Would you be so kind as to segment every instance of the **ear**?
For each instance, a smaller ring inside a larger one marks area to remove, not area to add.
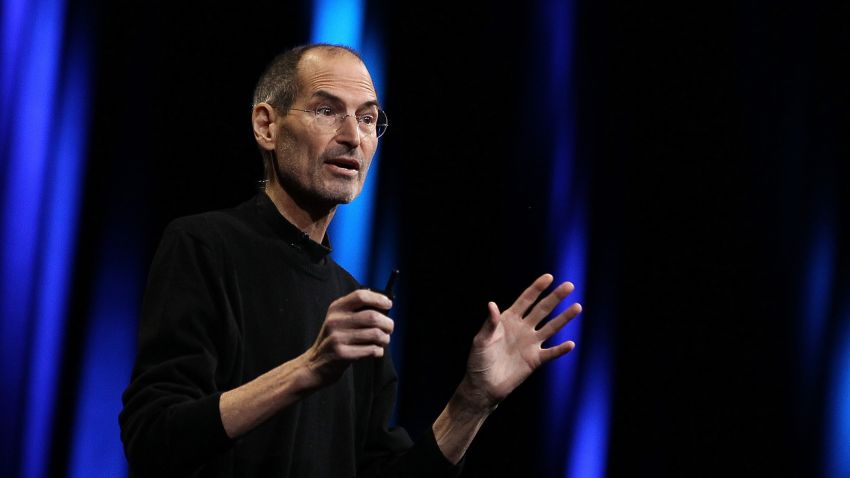
[[[252,111],[252,125],[255,139],[258,145],[262,150],[271,151],[275,150],[275,142],[278,131],[278,127],[275,122],[278,116],[273,107],[267,103],[263,102],[255,105]]]

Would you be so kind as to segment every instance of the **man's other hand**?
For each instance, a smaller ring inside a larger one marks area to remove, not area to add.
[[[324,323],[314,344],[306,353],[307,365],[317,379],[315,386],[320,387],[330,384],[339,378],[351,362],[368,357],[383,357],[395,323],[384,313],[392,307],[392,301],[382,294],[361,288],[333,302],[329,307]]]

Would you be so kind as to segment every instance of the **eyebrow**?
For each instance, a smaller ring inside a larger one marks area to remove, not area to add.
[[[312,97],[319,97],[340,104],[344,104],[342,99],[326,91],[322,90],[319,90],[313,93]],[[358,110],[367,107],[373,106],[380,109],[380,106],[376,100],[370,100],[363,103],[357,107]]]

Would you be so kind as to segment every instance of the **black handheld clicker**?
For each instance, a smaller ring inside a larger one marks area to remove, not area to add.
[[[399,273],[399,269],[395,269],[391,271],[391,272],[384,290],[380,291],[390,299],[390,300],[394,300],[393,288]]]
[[[365,289],[382,294],[389,298],[390,300],[394,300],[395,296],[393,291],[395,283],[399,273],[399,269],[395,269],[391,271],[391,272],[386,285],[384,289],[378,289],[370,287],[365,287]],[[389,312],[388,310],[376,309],[385,314]]]

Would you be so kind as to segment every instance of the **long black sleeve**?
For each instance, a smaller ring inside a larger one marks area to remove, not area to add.
[[[178,470],[188,472],[230,447],[231,443],[222,426],[218,404],[221,391],[216,379],[218,357],[226,331],[222,317],[228,315],[223,303],[222,273],[212,246],[188,231],[179,222],[172,225],[166,232],[153,262],[144,301],[139,336],[139,350],[131,384],[124,393],[124,408],[120,416],[122,435],[128,460],[133,468]]]

